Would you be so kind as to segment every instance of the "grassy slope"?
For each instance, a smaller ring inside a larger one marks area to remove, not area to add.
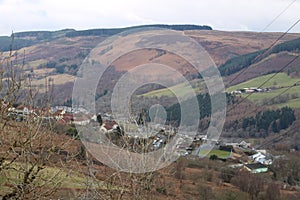
[[[181,83],[168,88],[159,89],[157,90],[151,91],[147,93],[143,94],[143,96],[148,97],[152,97],[157,96],[155,97],[167,96],[171,97],[175,95],[173,94],[178,94],[175,96],[184,96],[188,94],[189,94],[189,89],[191,85],[195,93],[199,93],[203,83],[198,80],[193,80],[195,81],[190,82],[190,85],[184,84],[186,83]]]
[[[270,88],[275,87],[270,92],[260,93],[254,93],[249,96],[248,99],[255,102],[260,102],[265,99],[270,99],[277,96],[286,90],[289,86],[293,85],[297,82],[300,81],[300,78],[293,78],[289,76],[285,73],[279,73],[271,79],[265,84],[261,87],[264,88]],[[261,76],[242,83],[228,88],[226,91],[229,92],[247,87],[257,87],[261,85],[271,77],[275,74],[268,74],[270,75]],[[300,98],[295,98],[297,99],[291,99],[284,103],[274,105],[279,107],[288,106],[296,108],[300,108]],[[300,85],[288,89],[290,90],[286,91],[283,95],[289,94],[290,95],[294,94],[299,96],[300,94]],[[244,97],[248,96],[248,94],[243,94]]]
[[[271,74],[258,77],[250,80],[231,87],[230,87],[225,91],[230,92],[239,89],[240,89],[248,87],[258,87],[263,84],[263,83],[269,79],[270,79],[270,80],[264,84],[261,88],[280,87],[284,87],[292,85],[298,81],[300,80],[299,78],[293,78],[289,76],[285,73],[278,73],[277,75]],[[270,78],[273,76],[274,76],[271,80]]]
[[[175,93],[181,96],[184,96],[188,90],[188,87],[184,84],[179,84],[174,86],[173,86],[169,88],[165,88],[157,90],[156,90],[143,94],[143,96],[148,97],[152,97],[156,96],[158,97],[165,96],[174,96],[174,94]],[[174,93],[172,92],[174,91]]]
[[[50,167],[45,167],[39,174],[37,179],[36,180],[36,184],[38,185],[42,185],[46,183],[42,180],[52,180],[52,181],[48,183],[49,187],[51,187],[57,184],[59,188],[66,188],[85,189],[86,185],[86,177],[82,174],[78,172],[75,171],[69,172],[66,170],[58,168]],[[4,170],[0,175],[0,195],[5,193],[10,188],[6,186],[5,186],[7,179],[9,179],[13,181],[13,182],[17,184],[22,178],[23,177],[21,173],[20,173],[15,170]],[[104,188],[103,184],[100,181],[96,183],[96,186],[103,189]],[[20,164],[15,164],[15,168],[17,169],[21,167],[25,167]]]

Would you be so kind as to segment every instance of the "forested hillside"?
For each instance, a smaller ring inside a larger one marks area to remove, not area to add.
[[[257,63],[262,60],[268,57],[269,55],[278,53],[283,52],[298,52],[299,54],[300,48],[300,38],[289,41],[285,42],[284,42],[280,44],[276,45],[270,49],[266,49],[234,57],[230,59],[220,66],[219,69],[222,76],[228,76],[237,72],[238,72],[243,69],[248,67],[253,64]]]

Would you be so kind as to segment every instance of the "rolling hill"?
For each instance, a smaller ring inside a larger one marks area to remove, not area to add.
[[[18,52],[19,63],[23,62],[19,59],[25,56],[24,63],[24,70],[26,74],[32,78],[34,83],[40,88],[45,87],[45,78],[50,79],[54,85],[53,98],[56,104],[61,104],[71,97],[72,87],[73,81],[79,67],[84,59],[95,46],[104,40],[109,36],[116,33],[133,28],[149,28],[153,27],[168,28],[179,31],[195,40],[205,48],[218,67],[230,59],[242,55],[259,51],[265,49],[275,41],[282,33],[231,32],[212,30],[211,27],[190,25],[156,25],[154,26],[143,26],[114,29],[98,29],[78,31],[71,29],[67,29],[56,31],[41,31],[14,33],[12,46],[10,46],[11,37],[1,36],[0,41],[2,60],[9,56],[8,48],[12,47],[13,52]],[[168,52],[163,53],[157,50],[139,50],[141,51],[131,52],[117,59],[112,65],[112,69],[106,74],[105,85],[102,87],[112,91],[113,85],[110,80],[116,80],[125,72],[133,66],[146,63],[160,63],[171,66],[184,75],[192,75],[197,72],[191,70],[190,65],[180,57]],[[240,78],[240,82],[252,78],[250,69],[256,72],[258,71],[262,74],[269,70],[265,65],[272,63],[281,63],[273,59],[287,60],[294,56],[291,52],[285,52],[281,51],[276,53],[276,57],[272,54],[266,59],[255,65],[261,69],[257,70],[254,65],[249,67],[249,71]],[[289,41],[300,37],[300,34],[286,34],[278,43]],[[101,94],[105,92],[100,88],[98,92]],[[225,80],[230,80],[230,75]],[[155,73],[160,74],[159,70]]]
[[[281,68],[287,63],[299,56],[298,41],[300,34],[287,34],[273,50],[256,59],[270,45],[282,34],[280,33],[227,32],[213,30],[209,27],[189,25],[159,25],[160,28],[169,28],[191,37],[205,48],[220,69],[229,92],[248,87],[270,88],[265,92],[233,95],[227,94],[228,111],[222,137],[232,139],[250,139],[255,144],[266,144],[275,146],[271,152],[277,158],[274,165],[270,167],[270,173],[244,176],[240,171],[225,167],[249,158],[246,154],[234,154],[237,158],[224,161],[207,158],[199,160],[195,157],[187,156],[175,162],[169,167],[156,172],[148,176],[118,173],[99,162],[88,153],[77,138],[67,136],[69,130],[77,130],[71,125],[56,125],[53,132],[42,132],[44,126],[29,126],[27,121],[17,122],[10,120],[6,123],[7,115],[1,115],[5,123],[1,122],[3,140],[1,144],[3,155],[29,155],[34,162],[40,156],[43,171],[36,180],[34,175],[30,178],[38,185],[49,179],[60,171],[61,186],[60,191],[64,198],[82,199],[87,195],[104,198],[103,194],[107,194],[109,199],[116,199],[118,192],[123,194],[117,198],[131,199],[135,194],[139,199],[151,192],[151,199],[206,199],[250,199],[249,189],[241,189],[241,183],[261,188],[260,195],[268,197],[274,190],[269,188],[270,183],[280,184],[277,189],[283,199],[299,199],[299,170],[300,162],[298,162],[300,146],[299,142],[300,90],[299,60],[281,72]],[[0,73],[6,66],[6,58],[13,54],[13,66],[25,64],[22,72],[32,79],[32,85],[43,91],[48,83],[54,84],[52,89],[54,104],[63,104],[70,101],[74,82],[78,69],[85,58],[95,46],[111,35],[130,28],[119,29],[99,29],[80,31],[69,29],[51,32],[45,31],[14,33],[13,51],[9,53],[11,37],[0,37],[0,50],[2,47]],[[194,89],[198,93],[203,82],[198,75],[185,60],[171,53],[153,49],[144,49],[131,52],[117,59],[106,72],[97,89],[96,101],[103,108],[117,80],[135,66],[146,63],[162,63],[170,66],[188,77]],[[164,98],[173,96],[169,89],[157,86],[143,88],[137,92],[139,97],[157,100],[163,99],[167,106],[167,117],[174,122],[181,111],[179,104],[172,104]],[[13,171],[4,169],[5,176],[0,176],[0,196],[5,194],[11,188],[19,188],[20,184],[15,180],[27,180],[18,171],[23,160],[21,156],[19,161],[11,167]],[[200,132],[204,131],[210,122],[210,98],[208,94],[197,94],[201,120],[199,122]],[[230,153],[214,149],[208,156],[215,156],[228,159]],[[177,84],[170,88],[184,96],[186,84]],[[279,127],[291,114],[294,119],[288,121],[287,127]],[[39,143],[30,143],[22,138],[27,135]],[[161,70],[146,73],[161,76]],[[30,144],[24,150],[20,150],[19,144]],[[190,98],[182,103],[189,104]],[[44,161],[49,154],[51,159]],[[191,107],[190,114],[196,110]],[[265,123],[269,126],[261,128]],[[6,180],[12,179],[8,185]],[[292,109],[284,107],[289,105]],[[290,174],[294,176],[292,180]]]

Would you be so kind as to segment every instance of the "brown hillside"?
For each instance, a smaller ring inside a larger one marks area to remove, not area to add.
[[[218,31],[214,30],[212,31],[186,31],[185,34],[193,38],[201,44],[209,53],[216,64],[218,66],[234,56],[248,53],[256,51],[262,49],[267,48],[279,38],[283,33],[268,33],[246,32],[232,32]],[[276,44],[286,41],[298,38],[300,34],[288,34],[283,37]]]
[[[203,31],[185,31],[184,34],[191,37],[201,44],[208,52],[216,64],[219,65],[223,63],[228,59],[234,56],[244,54],[266,48],[274,42],[283,33],[267,33],[245,32],[236,32],[214,31],[216,30],[207,31],[201,30]],[[27,66],[35,68],[39,64],[49,61],[54,61],[60,64],[75,64],[80,65],[84,58],[92,48],[105,39],[101,36],[88,36],[84,37],[80,36],[71,38],[63,37],[48,42],[44,42],[19,50],[19,52],[25,52]],[[146,60],[153,59],[154,53],[155,52],[143,51],[137,55],[139,56],[132,59],[127,58],[127,61],[131,61],[131,65],[136,65],[145,62]],[[300,37],[300,34],[288,34],[281,39],[278,43],[294,39]],[[165,55],[160,58],[154,58],[163,62],[166,59],[165,65],[172,59]],[[123,68],[124,66],[126,71],[126,65],[121,62],[124,58],[116,63],[116,68]],[[180,66],[186,66],[180,63]],[[129,57],[133,55],[130,53]]]
[[[41,89],[46,81],[40,81],[46,77],[52,77],[60,73],[59,80],[55,78],[53,82],[56,85],[54,89],[59,94],[54,94],[56,103],[61,103],[66,99],[70,98],[73,79],[69,75],[76,75],[78,69],[84,59],[94,47],[106,38],[99,36],[81,36],[69,38],[62,35],[62,36],[27,47],[19,50],[19,58],[23,57],[23,51],[25,54],[25,67],[26,73],[31,73],[34,81]],[[197,31],[185,31],[184,34],[191,37],[201,44],[207,51],[217,66],[218,66],[234,56],[251,52],[266,48],[274,42],[283,33],[267,33],[245,32],[229,32],[212,30],[208,31],[201,30]],[[158,63],[170,66],[185,75],[196,73],[187,62],[179,57],[167,52],[162,54],[159,51],[146,49],[128,53],[116,60],[113,64],[114,68],[113,73],[107,74],[105,87],[110,90],[114,84],[110,85],[110,80],[116,80],[121,74],[130,69],[141,64],[150,63]],[[286,34],[278,43],[294,39],[300,36],[294,33],[295,34]],[[50,62],[55,63],[55,66],[47,66]],[[160,71],[152,72],[153,75],[162,73]],[[36,70],[49,68],[53,70]],[[9,52],[3,52],[4,57]]]
[[[226,77],[226,81],[231,82],[231,86],[251,79],[260,76],[275,72],[282,71],[287,73],[291,75],[291,76],[300,77],[300,59],[295,57],[299,56],[299,53],[280,52],[280,53],[270,55],[261,61],[250,66],[246,69],[242,71],[244,72],[240,75],[239,76],[240,72],[235,73],[228,77]],[[295,59],[293,62],[291,60]]]

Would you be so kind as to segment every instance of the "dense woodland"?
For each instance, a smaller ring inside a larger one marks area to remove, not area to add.
[[[250,116],[245,115],[241,118],[236,119],[232,121],[227,122],[225,126],[224,130],[232,132],[241,129],[243,130],[243,134],[239,135],[241,137],[261,137],[265,138],[271,133],[278,133],[282,130],[286,129],[291,126],[296,119],[295,113],[293,109],[289,107],[282,107],[284,108],[269,110],[271,109],[266,109],[258,112],[255,116]],[[211,115],[211,97],[207,94],[199,94],[197,97],[200,114],[200,123],[199,130],[205,130],[205,129],[209,123],[209,118]],[[177,103],[167,108],[167,119],[170,123],[178,125],[180,124],[181,112],[179,103]],[[235,96],[230,94],[226,94],[227,100],[227,105],[237,106],[239,103]],[[183,102],[183,103],[189,105],[189,100]],[[204,127],[203,124],[207,124]],[[231,129],[227,129],[228,126]]]
[[[278,133],[280,130],[288,128],[296,119],[294,112],[291,108],[287,107],[283,107],[283,108],[275,110],[268,110],[261,112],[257,113],[255,117],[248,117],[243,119],[242,123],[242,127],[245,131],[246,129],[250,130],[253,129],[258,132],[262,130],[266,133],[262,136],[265,137],[271,132],[276,133]]]

